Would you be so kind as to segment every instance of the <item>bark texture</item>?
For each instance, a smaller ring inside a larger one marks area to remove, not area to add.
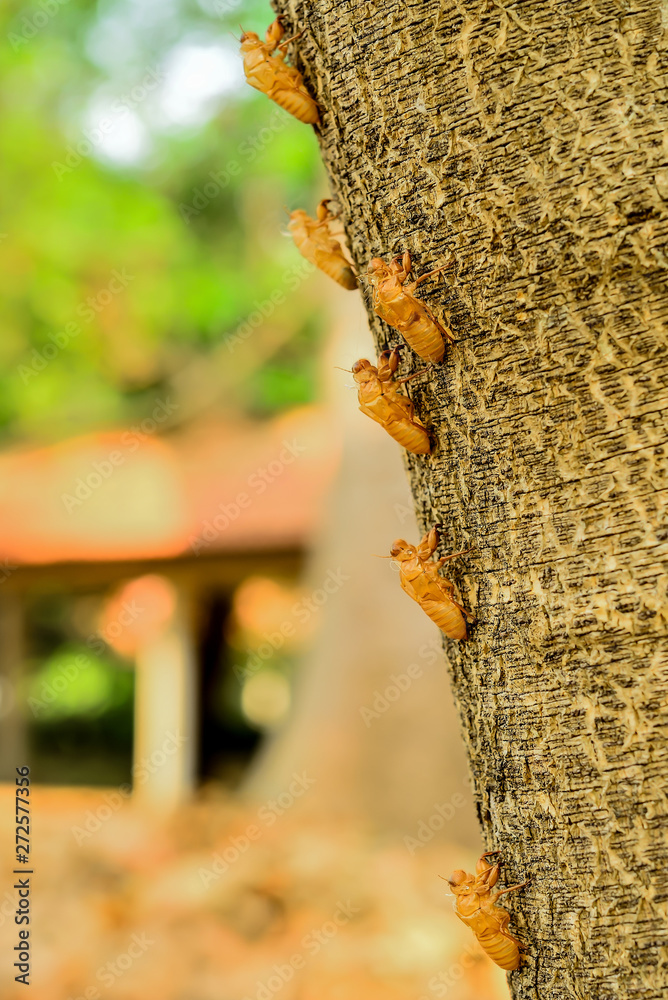
[[[603,1000],[666,997],[668,989],[668,846],[666,840],[667,545],[666,498],[668,147],[667,133],[668,5],[657,1],[520,0],[510,5],[484,0],[315,0],[279,0],[289,27],[308,29],[297,45],[307,81],[324,112],[320,136],[323,155],[358,266],[410,249],[420,273],[455,258],[444,282],[419,286],[437,315],[449,321],[458,342],[410,391],[437,444],[434,456],[407,458],[420,526],[445,525],[442,553],[474,544],[477,549],[452,576],[479,619],[466,645],[447,642],[447,654],[477,790],[478,809],[488,846],[504,850],[507,879],[534,878],[521,897],[506,897],[518,932],[529,944],[528,959],[509,979],[514,998]],[[373,318],[378,346],[399,343],[398,335]],[[406,347],[402,375],[423,366]]]

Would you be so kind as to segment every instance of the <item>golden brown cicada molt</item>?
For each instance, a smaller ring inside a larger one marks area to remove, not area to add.
[[[300,71],[285,64],[285,53],[290,42],[299,37],[301,33],[283,41],[284,29],[278,17],[267,30],[264,43],[256,33],[243,31],[241,38],[241,50],[246,78],[249,84],[264,93],[285,110],[306,124],[318,124],[320,120],[318,106],[306,89]]]
[[[419,604],[422,609],[448,637],[459,640],[467,639],[466,620],[474,621],[474,617],[454,600],[454,586],[437,572],[444,563],[472,551],[467,549],[436,560],[430,559],[438,544],[438,535],[435,526],[422,539],[418,546],[412,546],[402,539],[394,541],[389,555],[399,564],[401,586],[408,595]]]
[[[420,283],[445,268],[438,268],[409,283],[408,278],[412,270],[411,254],[407,251],[387,264],[379,258],[373,258],[368,265],[367,275],[373,287],[373,306],[376,313],[387,323],[399,331],[414,351],[425,361],[440,362],[444,355],[445,345],[444,338],[454,343],[454,337],[450,330],[437,321],[426,304],[414,297],[413,293]]]
[[[349,290],[357,289],[357,280],[350,263],[344,255],[341,245],[333,235],[332,228],[337,218],[329,208],[329,199],[324,199],[318,206],[316,219],[311,218],[304,210],[296,210],[291,213],[288,227],[297,248],[303,256],[343,287]]]
[[[378,359],[378,367],[373,366],[367,359],[360,359],[352,366],[352,374],[358,386],[359,407],[362,412],[378,423],[401,445],[409,451],[418,454],[428,454],[430,450],[429,436],[425,428],[415,416],[413,404],[410,399],[398,391],[398,387],[416,375],[397,380],[392,377],[398,366],[399,353],[396,347],[392,352],[384,351]]]
[[[495,902],[504,894],[518,890],[529,884],[529,880],[497,892],[491,892],[499,877],[499,865],[488,863],[487,858],[500,853],[496,850],[484,853],[477,863],[475,875],[457,869],[447,880],[455,897],[454,909],[457,915],[473,932],[487,955],[501,968],[508,971],[516,970],[520,964],[520,949],[527,947],[507,931],[511,915]]]

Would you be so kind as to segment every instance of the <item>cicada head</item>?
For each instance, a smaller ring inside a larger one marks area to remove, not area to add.
[[[376,282],[390,276],[390,270],[387,264],[382,260],[378,258],[372,258],[369,263],[367,269],[367,275],[372,282]]]
[[[241,52],[244,53],[252,51],[260,45],[262,44],[257,33],[249,31],[244,31],[242,28],[242,34],[240,40],[241,48]]]
[[[370,381],[378,375],[376,370],[367,359],[360,359],[352,365],[351,371],[356,382],[360,385]]]
[[[298,209],[291,212],[287,226],[291,234],[296,237],[299,230],[303,239],[307,237],[307,224],[311,221],[305,211],[301,209]]]
[[[416,556],[416,548],[402,539],[397,539],[394,542],[390,550],[390,554],[392,558],[400,562],[409,560]]]
[[[455,896],[461,895],[465,895],[471,892],[473,879],[470,874],[461,869],[455,870],[447,880]]]

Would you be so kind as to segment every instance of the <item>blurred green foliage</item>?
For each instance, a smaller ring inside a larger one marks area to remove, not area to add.
[[[61,645],[49,658],[41,662],[29,677],[29,689],[26,700],[38,721],[61,719],[77,715],[97,717],[115,708],[132,704],[134,680],[134,672],[119,669],[117,660],[110,656],[92,655],[86,646]]]
[[[315,351],[320,333],[317,294],[306,275],[237,351],[225,350],[226,339],[277,289],[285,288],[285,271],[301,260],[285,235],[285,207],[313,209],[324,188],[314,131],[280,112],[273,103],[244,84],[237,43],[229,36],[243,27],[263,32],[274,16],[268,4],[230,0],[6,0],[0,11],[0,94],[4,125],[0,135],[0,184],[3,208],[0,224],[0,427],[5,440],[52,440],[85,430],[141,418],[151,411],[157,395],[185,393],[182,420],[197,412],[197,380],[180,377],[198,363],[211,382],[206,405],[223,405],[243,414],[266,415],[313,397]]]
[[[107,646],[100,652],[99,636],[93,630],[102,599],[102,593],[93,592],[74,597],[60,592],[49,591],[32,595],[26,605],[26,668],[23,678],[22,701],[24,705],[31,766],[34,779],[41,782],[84,784],[117,784],[131,779],[132,741],[135,674],[128,663]]]

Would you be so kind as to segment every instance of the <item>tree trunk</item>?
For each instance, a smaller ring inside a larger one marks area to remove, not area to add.
[[[505,898],[519,935],[529,944],[528,957],[510,979],[514,998],[605,1000],[666,996],[668,861],[666,837],[666,639],[666,333],[668,294],[665,284],[668,182],[666,91],[668,4],[652,0],[608,3],[524,0],[505,9],[500,2],[465,0],[343,0],[282,0],[277,6],[292,30],[307,29],[298,44],[300,65],[323,110],[321,149],[358,266],[410,249],[419,274],[454,259],[445,281],[421,284],[419,293],[455,333],[456,343],[411,392],[437,444],[432,457],[406,457],[421,527],[444,525],[442,552],[477,546],[450,574],[478,619],[468,643],[445,642],[476,787],[478,809],[487,845],[503,849],[508,880],[534,879],[523,893]],[[400,343],[399,335],[373,316],[377,346]],[[405,347],[403,375],[424,365]]]

